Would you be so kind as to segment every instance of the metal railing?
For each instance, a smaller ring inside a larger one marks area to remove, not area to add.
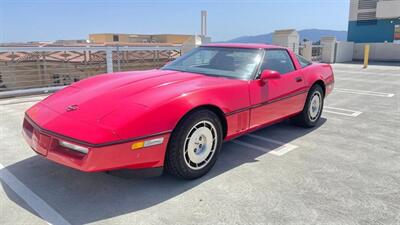
[[[181,55],[182,49],[182,45],[176,45],[172,46],[145,46],[141,47],[123,46],[99,46],[77,47],[0,47],[0,92],[10,91],[14,91],[25,89],[64,86],[88,77],[103,73],[109,73],[121,71],[154,69],[161,67],[166,63]]]
[[[323,46],[321,45],[313,45],[312,47],[311,60],[316,62],[320,62],[322,59],[322,52]]]
[[[304,53],[305,47],[304,45],[300,45],[299,48],[299,54],[314,62],[320,62],[322,59],[322,52],[323,46],[321,45],[317,45],[313,44],[311,47],[311,56],[306,56]],[[310,57],[312,58],[309,58]]]

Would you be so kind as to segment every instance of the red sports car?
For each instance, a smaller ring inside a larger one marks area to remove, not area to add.
[[[124,169],[165,168],[171,174],[187,179],[194,179],[207,173],[216,162],[223,141],[229,140],[267,125],[290,118],[297,124],[307,127],[315,126],[321,115],[324,99],[333,89],[334,77],[331,65],[312,63],[286,48],[261,44],[211,44],[196,48],[160,69],[99,75],[77,82],[50,96],[27,110],[23,124],[24,136],[34,151],[52,161],[83,171],[107,171]]]

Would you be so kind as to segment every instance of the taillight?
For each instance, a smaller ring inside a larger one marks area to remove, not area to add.
[[[32,125],[25,119],[24,120],[23,124],[23,128],[24,132],[29,136],[27,137],[30,137],[31,139],[32,135],[34,129]]]

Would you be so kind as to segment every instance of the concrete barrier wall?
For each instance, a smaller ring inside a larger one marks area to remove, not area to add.
[[[277,30],[273,33],[272,42],[275,45],[286,47],[292,49],[297,55],[299,52],[299,45],[300,41],[299,39],[300,37],[298,33],[295,29],[288,29],[286,30]]]
[[[325,63],[334,63],[335,61],[335,53],[336,37],[332,36],[330,37],[321,37],[322,53],[322,62]]]
[[[390,43],[370,43],[370,54],[369,59],[372,61],[400,61],[400,44]],[[364,48],[365,44],[354,44],[354,52],[353,59],[356,60],[363,60],[364,56]]]
[[[354,43],[352,42],[346,42],[342,41],[336,43],[336,52],[335,61],[336,63],[349,62],[353,60],[353,53]]]

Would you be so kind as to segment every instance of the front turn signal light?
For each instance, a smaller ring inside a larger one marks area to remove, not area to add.
[[[151,139],[150,140],[134,142],[131,146],[131,149],[134,150],[140,149],[146,147],[148,147],[156,145],[162,144],[164,139],[162,136],[161,138]]]

